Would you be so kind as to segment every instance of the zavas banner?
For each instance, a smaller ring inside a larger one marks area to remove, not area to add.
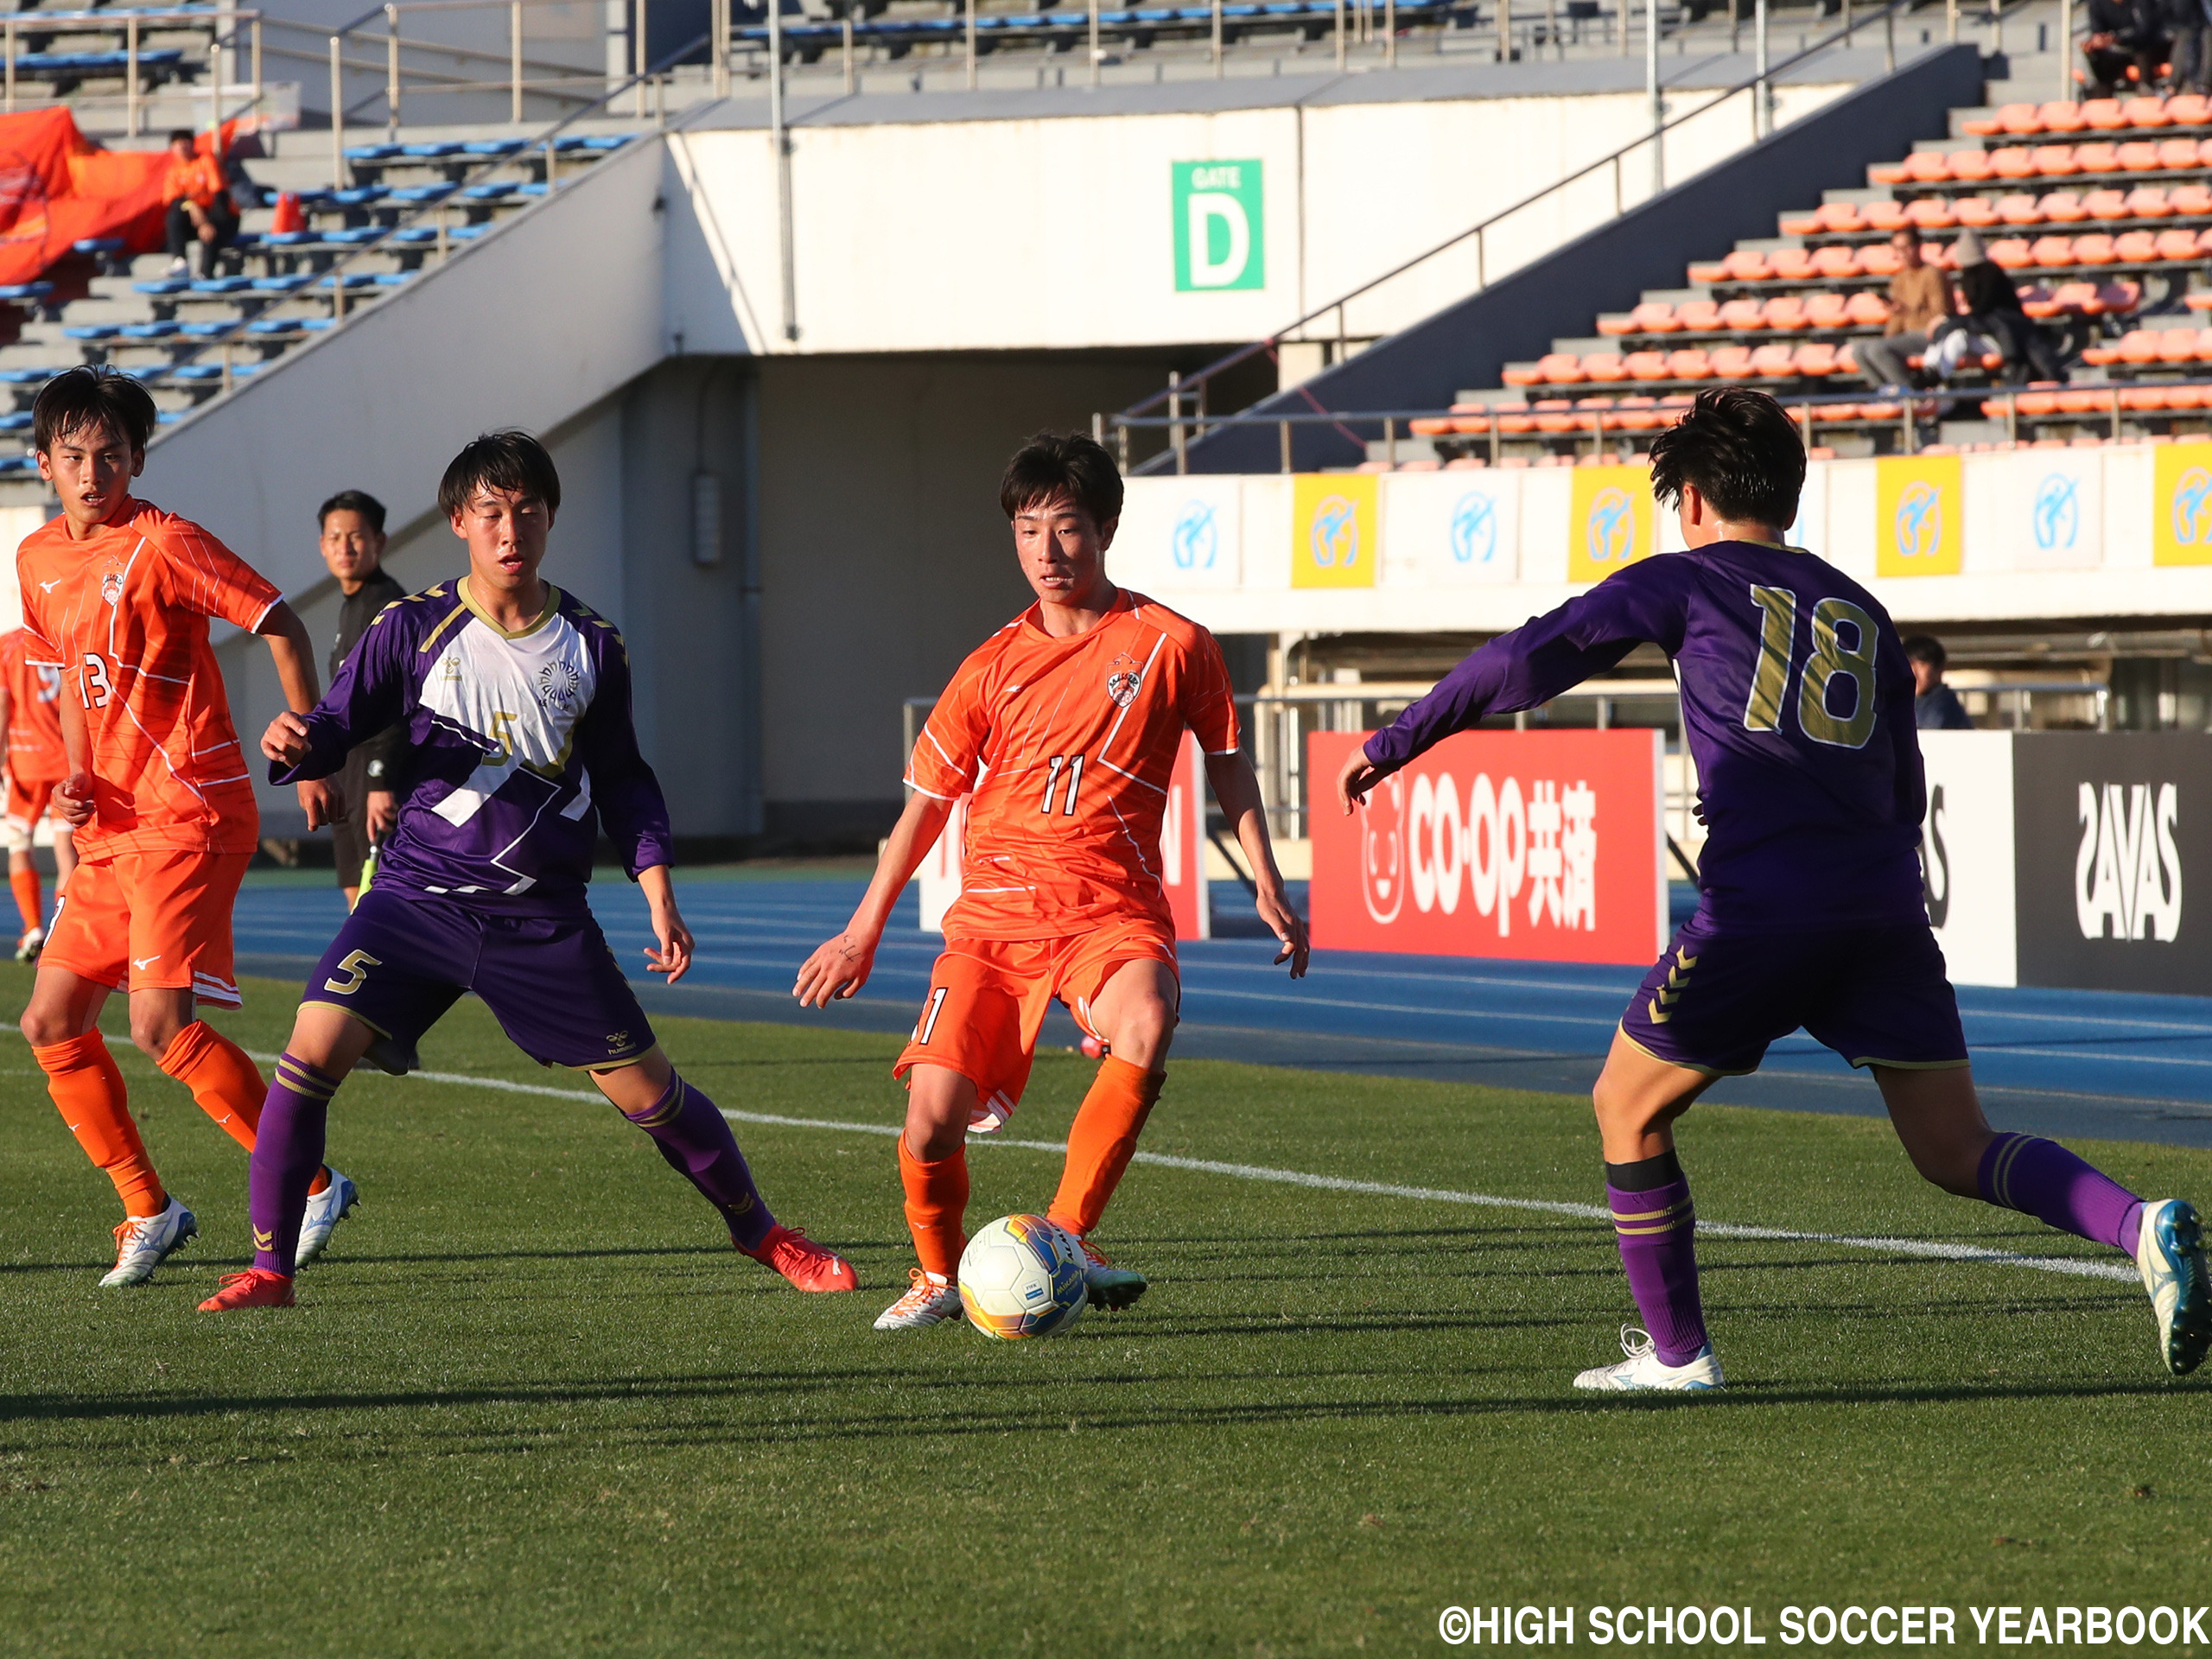
[[[68,253],[79,240],[121,237],[130,252],[145,252],[162,245],[168,151],[110,151],[82,136],[66,106],[0,118],[0,285],[31,282]],[[197,138],[200,153],[221,153],[240,124],[235,121]]]
[[[1179,939],[1204,939],[1211,937],[1205,855],[1207,783],[1202,753],[1194,736],[1185,731],[1169,788],[1159,853],[1160,874]],[[956,801],[944,829],[917,872],[922,931],[941,932],[944,913],[960,893],[969,798]]]
[[[1661,771],[1664,737],[1656,729],[1611,731],[1469,732],[1451,736],[1376,788],[1363,810],[1344,817],[1324,796],[1352,747],[1370,734],[1317,733],[1308,736],[1313,943],[1319,948],[1645,965],[1664,949],[1669,934]]]

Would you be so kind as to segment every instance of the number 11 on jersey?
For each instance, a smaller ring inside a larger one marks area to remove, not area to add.
[[[1084,757],[1077,754],[1073,756],[1053,756],[1049,759],[1046,781],[1040,809],[1042,813],[1048,815],[1054,810],[1055,794],[1065,771],[1066,784],[1062,816],[1073,817],[1076,812],[1077,794],[1083,770]]]

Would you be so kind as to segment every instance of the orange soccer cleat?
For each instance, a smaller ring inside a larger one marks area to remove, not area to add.
[[[296,1306],[292,1277],[270,1270],[255,1268],[224,1276],[219,1291],[199,1305],[199,1311],[225,1311],[251,1307],[289,1307]]]
[[[774,1269],[798,1290],[812,1293],[830,1293],[857,1290],[856,1273],[848,1261],[807,1238],[803,1231],[777,1224],[757,1249],[741,1251]]]

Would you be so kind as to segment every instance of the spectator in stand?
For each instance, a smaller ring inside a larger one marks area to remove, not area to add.
[[[1882,340],[1859,343],[1855,353],[1867,383],[1877,390],[1906,391],[1912,384],[1908,358],[1925,353],[1939,323],[1954,315],[1953,289],[1945,273],[1923,261],[1916,230],[1901,228],[1890,239],[1903,264],[1890,282],[1887,291],[1891,311]]]
[[[2167,42],[2162,25],[2163,0],[2089,0],[2087,17],[2088,32],[2081,48],[2090,80],[2089,96],[2094,99],[2111,99],[2129,90],[2127,73],[2132,66],[2138,78],[2135,90],[2146,93],[2155,90]]]
[[[1973,729],[1972,721],[1957,695],[1942,680],[1948,658],[1945,648],[1938,639],[1923,634],[1906,637],[1902,644],[1913,673],[1915,687],[1915,723],[1917,729]]]
[[[2022,365],[2027,367],[2026,379],[2056,383],[2065,378],[2056,351],[2048,334],[2024,314],[2016,286],[2002,269],[1989,260],[1978,234],[1971,227],[1962,231],[1954,245],[1961,316],[1956,326],[1969,344],[1977,338],[1993,340],[2004,359],[2002,372],[2005,384],[2018,384],[2023,378]]]
[[[2200,95],[2212,93],[2212,10],[2208,10],[2207,0],[2162,0],[2163,21],[2170,38],[2170,73],[2165,89],[2171,93],[2195,92]]]
[[[215,255],[236,237],[239,219],[222,164],[215,156],[198,154],[194,135],[189,130],[173,130],[168,137],[169,162],[164,181],[167,244],[172,276],[190,274],[188,250],[195,241],[202,247],[200,275],[213,276]]]
[[[327,671],[333,682],[361,634],[386,606],[406,596],[404,588],[380,567],[386,544],[385,506],[375,498],[359,490],[345,490],[327,499],[319,512],[320,551],[344,597]],[[346,786],[356,791],[346,798],[365,803],[362,810],[332,823],[338,882],[351,909],[357,901],[371,850],[390,830],[397,813],[393,774],[404,753],[406,727],[396,724],[350,752],[341,773]]]

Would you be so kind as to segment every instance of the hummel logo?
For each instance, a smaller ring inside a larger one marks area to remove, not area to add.
[[[264,1250],[274,1249],[274,1231],[266,1231],[257,1227],[252,1229],[254,1243],[257,1249]]]
[[[143,970],[152,963],[160,960],[160,954],[143,958],[132,958],[134,968]]]

